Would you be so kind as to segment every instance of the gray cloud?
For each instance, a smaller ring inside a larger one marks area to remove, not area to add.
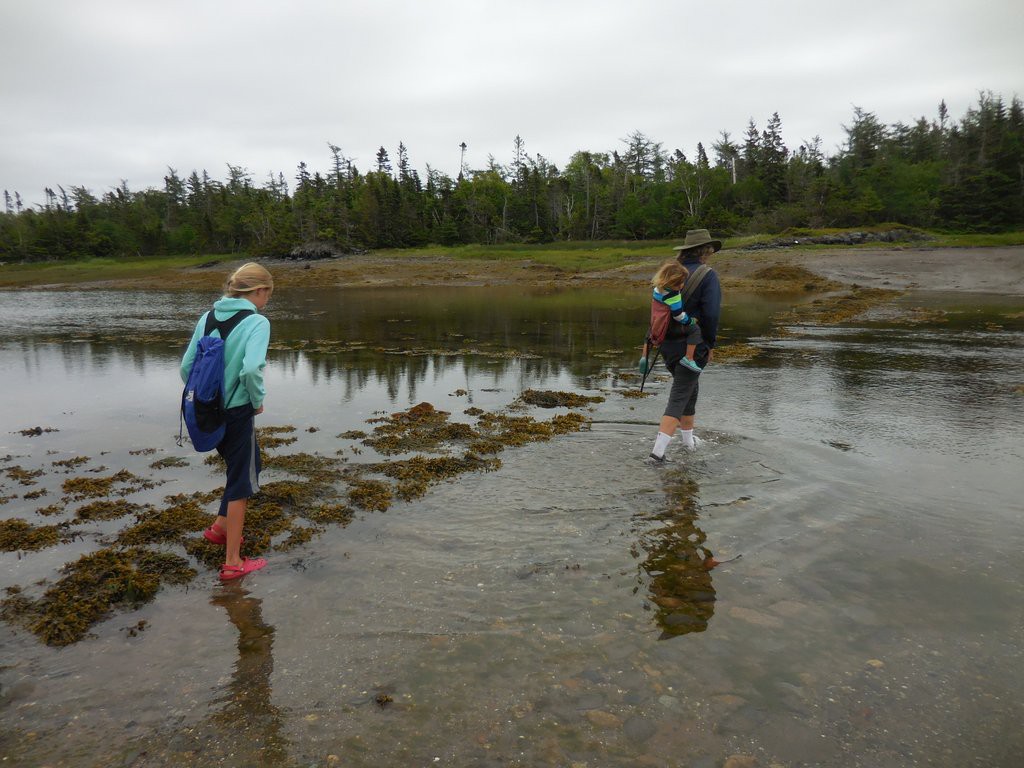
[[[428,2],[313,0],[290,2],[174,2],[52,0],[42,4],[22,3],[4,10],[0,41],[9,69],[0,89],[0,185],[38,203],[44,186],[83,185],[100,194],[125,179],[133,189],[161,185],[167,165],[183,173],[202,168],[223,179],[226,163],[247,167],[258,181],[279,170],[291,179],[298,161],[326,169],[329,140],[366,170],[382,144],[393,156],[399,141],[406,143],[414,166],[457,173],[460,141],[467,142],[470,167],[482,167],[490,154],[508,163],[515,134],[523,136],[527,150],[562,166],[576,150],[611,151],[634,129],[692,156],[698,140],[710,145],[724,129],[740,140],[751,117],[762,127],[777,110],[790,148],[819,134],[828,152],[839,146],[855,105],[873,112],[885,123],[934,117],[941,98],[958,119],[985,88],[1009,98],[1023,90],[1018,41],[1024,37],[1024,17],[1016,0],[985,3],[865,2],[698,3],[675,0],[635,0],[630,4],[600,0],[528,0],[514,4],[489,0],[435,0]]]

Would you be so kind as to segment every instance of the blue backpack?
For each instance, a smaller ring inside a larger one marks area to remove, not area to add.
[[[252,310],[240,310],[227,320],[217,321],[213,309],[207,313],[203,336],[198,341],[194,360],[182,395],[178,445],[182,445],[182,421],[197,452],[207,452],[216,447],[224,437],[226,426],[226,404],[232,397],[223,398],[223,386],[225,362],[224,357],[225,340],[232,330],[249,315],[254,314]],[[214,329],[219,332],[219,337],[210,335]]]

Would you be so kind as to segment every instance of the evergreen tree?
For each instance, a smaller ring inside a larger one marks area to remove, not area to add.
[[[384,173],[391,174],[392,169],[388,154],[385,148],[381,146],[376,155],[376,169],[378,173]]]
[[[759,157],[760,163],[758,174],[764,186],[766,193],[766,201],[769,206],[777,205],[786,199],[786,190],[785,186],[788,152],[781,135],[781,119],[776,111],[769,120],[765,129],[761,135]]]

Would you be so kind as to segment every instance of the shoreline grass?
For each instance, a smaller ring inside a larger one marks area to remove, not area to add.
[[[486,245],[479,244],[452,246],[431,245],[409,249],[384,249],[336,261],[358,267],[360,261],[409,261],[449,260],[453,262],[507,262],[510,266],[519,261],[534,269],[539,267],[567,273],[587,273],[622,269],[672,257],[672,247],[681,242],[681,238],[659,240],[607,241],[582,241],[530,244],[517,243]],[[237,254],[218,254],[103,258],[0,264],[0,290],[57,285],[70,285],[151,278],[155,281],[174,278],[182,270],[208,265],[215,270],[230,262],[247,260],[249,255]],[[856,232],[878,232],[896,229],[908,229],[925,235],[927,239],[894,243],[874,242],[834,245],[810,243],[786,246],[795,250],[963,248],[1024,246],[1024,232],[987,233],[952,233],[930,232],[897,224],[884,224],[861,228],[788,230],[782,233],[748,235],[724,238],[724,250],[749,248],[786,240]]]
[[[208,264],[215,265],[229,260],[246,258],[237,254],[224,255],[213,255],[122,257],[94,258],[77,260],[58,260],[35,262],[6,263],[0,266],[0,289],[27,287],[55,284],[81,283],[149,277],[159,278],[164,275],[171,275],[177,270]]]

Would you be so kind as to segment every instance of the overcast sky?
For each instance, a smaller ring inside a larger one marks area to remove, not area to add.
[[[723,129],[740,141],[751,117],[761,129],[774,111],[780,113],[784,139],[791,149],[819,134],[828,155],[840,147],[855,104],[888,124],[935,117],[941,99],[958,120],[984,88],[1009,99],[1024,94],[1024,11],[1020,0],[805,0],[765,3],[736,0],[361,0],[48,0],[41,2],[2,0],[0,35],[5,71],[0,83],[0,188],[19,191],[27,202],[41,202],[43,187],[84,185],[99,196],[125,179],[132,190],[161,186],[168,165],[184,176],[196,168],[224,180],[228,163],[249,169],[258,184],[280,170],[290,181],[300,160],[314,170],[327,170],[332,142],[363,171],[371,168],[380,145],[394,158],[400,141],[421,175],[427,164],[454,177],[459,170],[459,143],[466,142],[469,168],[485,167],[489,156],[508,164],[517,133],[531,156],[540,154],[560,167],[578,150],[606,152],[624,147],[622,140],[635,130],[692,158],[698,141],[709,147]]]

